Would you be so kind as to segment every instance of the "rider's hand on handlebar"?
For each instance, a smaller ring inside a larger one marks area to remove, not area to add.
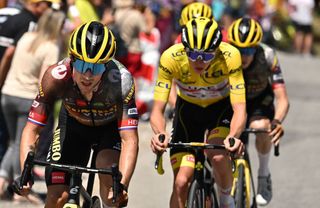
[[[30,192],[33,184],[34,183],[33,176],[32,177],[26,185],[21,186],[20,183],[21,177],[17,177],[13,182],[12,186],[11,186],[14,192],[19,195],[23,196],[27,196]]]
[[[278,145],[280,141],[280,138],[283,136],[284,132],[284,131],[281,121],[280,121],[276,119],[274,119],[273,121],[272,119],[271,126],[271,132],[269,134],[270,138],[271,136],[272,138],[271,142],[275,144],[276,145]]]
[[[242,155],[244,151],[244,146],[241,140],[234,137],[227,136],[227,137],[228,138],[224,139],[224,143],[225,147],[228,151],[236,154],[237,155]],[[230,138],[233,138],[234,142],[234,145],[230,144]]]
[[[112,206],[121,207],[126,207],[128,202],[128,194],[126,190],[122,189],[118,195],[115,203],[112,204]],[[113,193],[112,186],[109,191],[108,200],[112,201]]]
[[[169,140],[169,136],[165,133],[158,133],[160,134],[156,134],[152,137],[151,144],[151,148],[154,153],[159,153],[159,152],[161,153],[165,151],[168,145]],[[159,136],[162,134],[166,135],[165,136],[165,138],[164,142],[160,142],[159,140]]]

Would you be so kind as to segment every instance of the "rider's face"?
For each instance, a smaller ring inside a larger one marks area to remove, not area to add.
[[[253,61],[254,59],[254,55],[241,55],[242,62],[242,66],[243,68],[244,69],[248,68]]]
[[[191,68],[192,67],[196,73],[201,74],[204,70],[208,68],[215,56],[215,53],[213,52],[209,53],[205,52],[188,51],[188,50],[186,51]]]
[[[254,47],[249,47],[245,48],[238,48],[240,52],[242,61],[242,65],[243,69],[244,69],[248,68],[253,61],[254,60],[254,56],[256,52],[256,48]]]
[[[81,91],[84,92],[89,92],[93,91],[101,79],[102,75],[102,74],[97,75],[93,75],[91,71],[88,71],[84,73],[81,73],[76,70],[73,70],[73,78],[76,83]]]
[[[73,78],[82,92],[88,92],[93,91],[101,79],[102,75],[105,70],[105,68],[104,64],[94,64],[82,61],[83,60],[75,59],[73,62]]]

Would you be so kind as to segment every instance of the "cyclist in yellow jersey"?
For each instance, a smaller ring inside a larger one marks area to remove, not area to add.
[[[163,114],[167,103],[173,79],[177,85],[177,98],[171,138],[173,142],[203,142],[204,134],[208,130],[207,143],[224,144],[228,150],[240,154],[244,151],[242,142],[238,139],[245,125],[246,119],[245,89],[242,73],[240,52],[234,47],[221,41],[222,35],[217,23],[213,20],[203,17],[199,17],[189,21],[182,29],[182,43],[173,45],[162,54],[160,61],[158,76],[155,87],[154,102],[150,120],[154,135],[151,142],[151,149],[156,153],[164,151],[169,141],[169,136],[166,132],[166,122]],[[174,186],[170,202],[170,207],[185,207],[188,190],[188,185],[192,179],[194,164],[194,155],[192,151],[186,152],[178,149],[170,150],[171,162],[174,173]],[[234,202],[230,194],[233,179],[230,162],[226,151],[218,150],[211,150],[206,153],[214,167],[216,179],[220,193],[220,202],[223,207],[234,207]],[[166,135],[165,141],[161,143],[158,138],[161,133]],[[231,137],[235,138],[235,145],[230,147],[229,141]]]

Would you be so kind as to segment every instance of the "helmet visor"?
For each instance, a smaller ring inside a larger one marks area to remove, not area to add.
[[[208,53],[196,51],[187,51],[187,56],[188,56],[190,60],[194,62],[198,60],[202,60],[203,62],[207,63],[214,59],[215,55],[214,53]]]
[[[94,75],[98,75],[102,74],[105,70],[105,65],[103,64],[93,63],[89,63],[82,60],[76,59],[75,60],[73,63],[74,68],[80,73],[83,74],[87,72],[88,70]]]
[[[256,51],[256,48],[254,47],[248,47],[246,48],[238,48],[239,52],[240,50],[241,55],[246,55],[247,56],[254,55]]]

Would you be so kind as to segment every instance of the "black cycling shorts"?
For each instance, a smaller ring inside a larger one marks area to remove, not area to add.
[[[204,142],[204,135],[206,130],[211,130],[217,127],[225,127],[229,128],[231,120],[233,114],[233,110],[230,102],[230,98],[228,97],[216,103],[210,105],[205,108],[191,103],[184,100],[178,96],[177,98],[174,118],[173,123],[172,142]],[[193,153],[193,150],[187,151],[184,149],[179,149],[177,148],[170,151],[170,155],[180,152],[188,152]]]
[[[246,100],[246,104],[248,123],[250,119],[250,118],[254,116],[265,117],[271,120],[273,119],[275,111],[274,106],[274,94],[272,89],[270,88],[272,87],[268,87],[258,96],[252,99],[248,99]],[[246,124],[249,125],[249,123]]]
[[[63,106],[60,113],[58,126],[54,133],[48,154],[47,161],[64,164],[80,166],[87,166],[90,156],[91,150],[94,146],[94,150],[98,152],[104,149],[111,149],[121,151],[121,138],[118,129],[117,120],[107,125],[94,127],[84,125],[80,123],[73,118],[69,116]],[[69,185],[70,179],[70,175],[65,171],[58,170],[48,167],[46,169],[46,185],[59,184],[64,184]]]

